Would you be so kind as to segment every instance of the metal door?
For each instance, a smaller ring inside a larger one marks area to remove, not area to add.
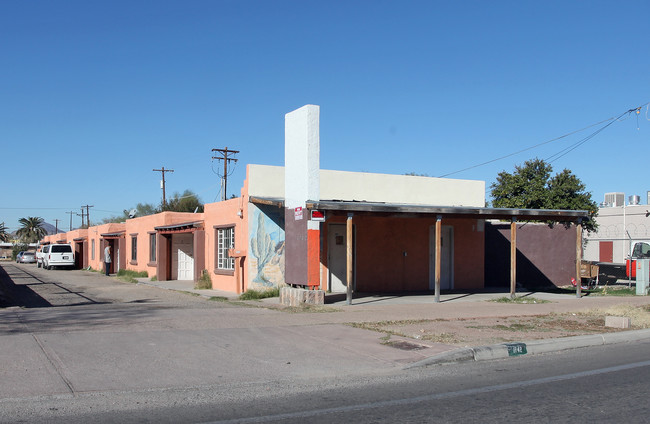
[[[328,272],[329,290],[333,293],[347,292],[347,249],[346,224],[329,224],[328,229]]]

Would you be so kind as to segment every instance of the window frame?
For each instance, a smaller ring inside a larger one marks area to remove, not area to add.
[[[224,225],[214,226],[215,234],[215,262],[214,273],[224,275],[234,275],[235,267],[235,258],[228,256],[228,249],[235,249],[235,229],[236,225],[234,223]],[[229,246],[222,246],[225,232],[229,232],[229,237],[225,238],[230,240]],[[224,267],[224,261],[228,261],[227,266],[229,267]]]
[[[148,266],[156,266],[157,264],[157,241],[156,236],[157,238],[157,233],[155,232],[150,232],[148,233],[149,237],[149,259]]]
[[[137,265],[137,248],[138,234],[136,233],[134,234],[130,234],[131,238],[131,259],[130,264],[135,265]]]

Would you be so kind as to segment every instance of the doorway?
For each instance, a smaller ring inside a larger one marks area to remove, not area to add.
[[[443,225],[441,228],[441,255],[440,286],[441,290],[451,290],[453,287],[453,226],[447,226]],[[429,290],[435,290],[435,276],[436,238],[435,225],[430,226],[429,249]]]
[[[328,288],[333,293],[340,293],[347,292],[347,231],[346,224],[329,224],[328,229]],[[354,270],[354,228],[353,226],[353,268]],[[353,287],[354,289],[354,272],[353,270]]]
[[[183,234],[177,234],[172,236],[172,275],[175,276],[177,280],[194,281],[194,268],[193,245],[193,236],[190,232]]]

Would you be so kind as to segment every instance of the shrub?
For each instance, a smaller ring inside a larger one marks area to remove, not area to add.
[[[211,277],[208,271],[209,270],[203,270],[202,274],[198,281],[195,284],[194,289],[212,289],[212,286]]]
[[[136,278],[147,278],[149,274],[145,271],[141,271],[139,272],[131,270],[124,269],[120,269],[117,274],[117,276],[120,280],[131,283],[137,283]]]
[[[264,290],[258,290],[250,289],[245,292],[239,296],[239,300],[256,300],[266,298],[274,297],[278,297],[280,291],[279,287],[275,287],[270,289]]]
[[[147,278],[148,276],[148,272],[146,271],[136,271],[124,269],[120,269],[117,274],[118,278],[120,276],[129,276],[133,278]]]

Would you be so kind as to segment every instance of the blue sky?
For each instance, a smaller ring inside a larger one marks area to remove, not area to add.
[[[191,188],[206,204],[219,199],[218,162],[211,160],[213,148],[239,149],[238,163],[228,183],[228,194],[239,193],[248,163],[284,165],[284,114],[309,103],[321,106],[321,168],[399,174],[413,172],[437,177],[506,155],[605,120],[650,101],[650,3],[646,1],[458,1],[90,1],[0,1],[0,130],[3,182],[0,188],[0,220],[14,231],[21,216],[39,216],[68,230],[70,212],[90,203],[93,223],[141,203],[161,202],[160,173],[151,169],[175,169],[166,176],[168,195]],[[605,192],[618,191],[641,195],[644,204],[650,181],[647,177],[650,136],[650,113],[645,105],[639,114],[614,123],[586,143],[552,163],[556,173],[567,167],[580,178],[599,203]],[[545,159],[601,128],[606,122],[566,138],[450,177],[494,182],[498,173],[534,157]]]

